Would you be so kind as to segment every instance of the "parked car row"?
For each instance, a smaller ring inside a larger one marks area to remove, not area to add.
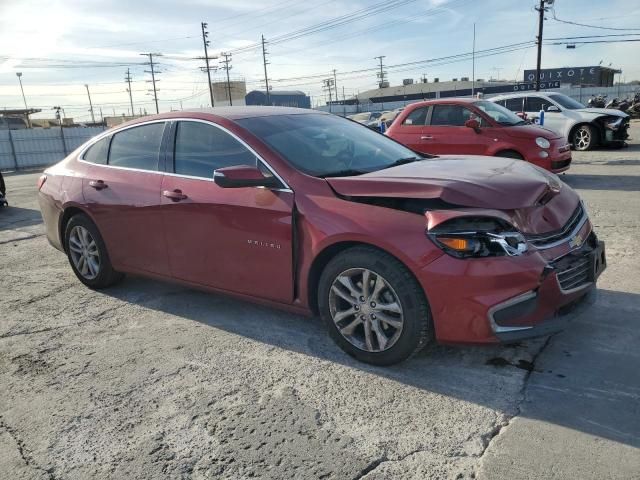
[[[170,280],[201,289],[228,294],[301,313],[320,314],[337,345],[359,360],[385,366],[404,360],[430,342],[473,343],[514,342],[560,330],[579,303],[584,306],[606,264],[604,245],[597,237],[579,196],[555,175],[520,159],[473,156],[478,153],[525,158],[548,169],[570,158],[565,139],[545,129],[528,125],[507,109],[489,101],[428,101],[406,108],[391,125],[390,138],[328,113],[279,107],[237,107],[169,113],[135,120],[102,133],[51,168],[38,180],[39,201],[49,243],[66,254],[75,276],[89,288],[104,289],[120,281],[125,273]],[[439,157],[427,154],[437,143],[444,152],[461,146],[471,153]]]
[[[387,131],[387,135],[417,151],[429,154],[454,154],[496,156],[524,160],[556,173],[563,172],[569,168],[571,160],[570,146],[564,138],[551,130],[529,124],[507,109],[497,104],[485,100],[467,99],[443,99],[415,103],[405,108]]]

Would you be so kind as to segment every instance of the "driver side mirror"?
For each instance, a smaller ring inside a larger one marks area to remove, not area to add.
[[[226,167],[215,170],[213,175],[214,181],[219,187],[226,188],[264,187],[269,188],[280,188],[281,184],[275,176],[265,176],[260,169],[254,166],[242,165]]]
[[[546,109],[547,112],[560,112],[560,110],[557,106],[553,105],[549,105]]]
[[[481,132],[480,131],[480,124],[477,119],[470,119],[465,122],[465,127],[471,128],[477,133]]]

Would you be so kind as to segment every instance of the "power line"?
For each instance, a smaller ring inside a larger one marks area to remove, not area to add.
[[[555,9],[552,9],[553,16],[553,20],[561,23],[591,28],[608,30],[621,31],[640,31],[640,28],[628,28],[610,27],[606,27],[598,25],[593,25],[564,20],[557,18],[556,14]]]

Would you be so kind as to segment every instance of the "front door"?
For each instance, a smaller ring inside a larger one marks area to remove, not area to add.
[[[257,165],[257,155],[244,144],[225,130],[210,123],[191,121],[181,121],[176,124],[175,140],[172,152],[174,172],[166,175],[162,183],[162,210],[171,274],[176,278],[199,284],[234,292],[287,303],[293,300],[292,247],[292,216],[294,197],[291,191],[260,188],[221,188],[213,182],[214,169],[236,165]]]
[[[487,127],[486,123],[481,117],[471,110],[463,106],[454,104],[437,104],[432,106],[432,111],[423,132],[423,137],[429,137],[428,141],[431,146],[431,152],[438,154],[453,154],[486,155],[493,141],[492,129]],[[481,128],[479,132],[465,126],[465,122],[473,117],[480,122]]]
[[[163,175],[159,170],[159,157],[165,122],[156,122],[123,130],[97,143],[85,153],[85,159],[92,163],[83,184],[83,192],[88,209],[96,223],[105,242],[114,268],[130,269],[164,275],[169,275],[167,255],[160,209],[161,201],[160,189]]]

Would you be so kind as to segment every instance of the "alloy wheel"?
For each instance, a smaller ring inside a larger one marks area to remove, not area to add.
[[[342,336],[355,347],[368,352],[381,352],[389,349],[397,342],[402,332],[404,322],[404,318],[402,306],[397,295],[389,283],[380,275],[372,270],[361,268],[353,268],[343,272],[336,277],[329,292],[329,307],[331,316],[336,327]]]
[[[92,280],[96,278],[100,272],[101,260],[99,250],[95,240],[87,228],[77,225],[71,231],[69,237],[68,246],[72,262],[79,273],[87,280]]]
[[[576,132],[574,136],[574,144],[577,148],[581,150],[586,148],[590,145],[591,139],[591,134],[589,130],[584,128],[579,128]]]

